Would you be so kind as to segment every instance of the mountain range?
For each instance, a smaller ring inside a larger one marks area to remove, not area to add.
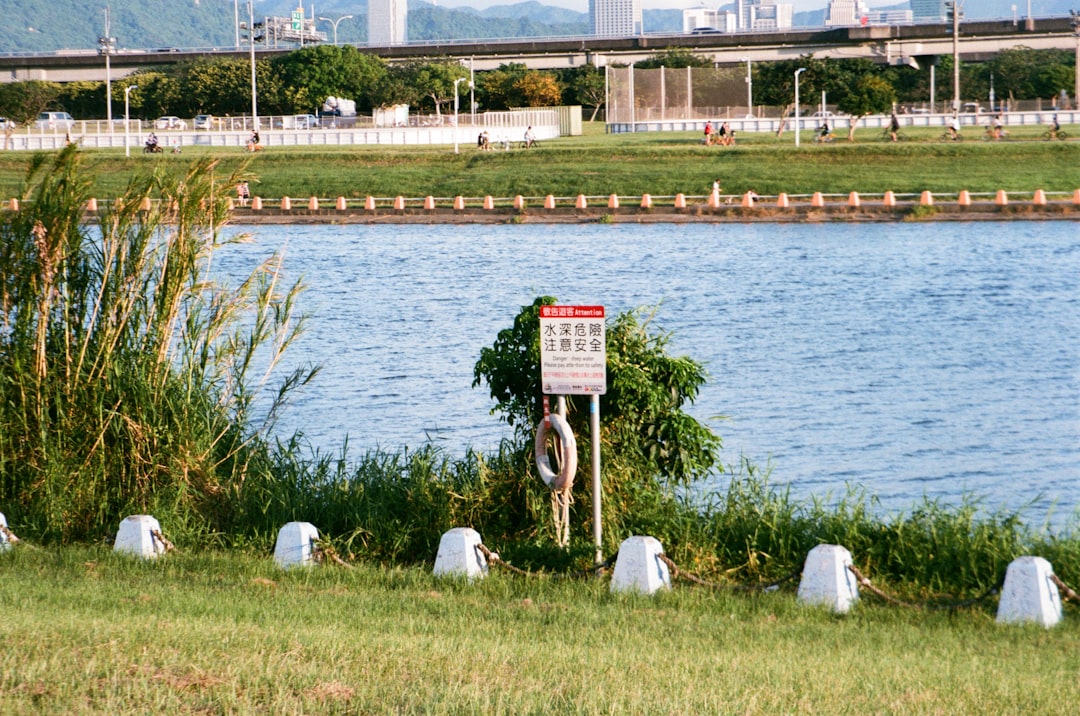
[[[109,6],[110,36],[117,38],[117,47],[135,49],[232,47],[235,43],[234,8],[240,10],[242,21],[246,20],[246,1],[212,0],[103,0],[89,3],[82,0],[5,0],[5,22],[0,25],[0,53],[47,52],[62,50],[94,50],[105,31],[105,6]],[[543,4],[535,0],[476,9],[469,7],[448,8],[423,0],[409,0],[409,39],[414,41],[483,39],[488,38],[579,36],[589,34],[588,12]],[[338,18],[346,14],[354,16],[338,24],[338,41],[345,43],[366,43],[367,0],[321,0],[313,7],[317,17]],[[679,9],[644,9],[643,23],[648,33],[681,33],[683,8],[701,4],[696,0],[671,0]],[[965,12],[968,19],[1012,17],[1017,3],[1012,0],[967,0]],[[253,6],[256,19],[269,15],[288,16],[297,6],[297,0],[255,0]],[[1035,16],[1066,15],[1076,0],[1031,0]],[[800,28],[823,25],[825,9],[796,12],[793,23]],[[319,30],[330,31],[330,22],[319,21]],[[905,9],[907,2],[888,6]],[[310,11],[313,0],[305,5]],[[828,0],[821,0],[822,9]]]

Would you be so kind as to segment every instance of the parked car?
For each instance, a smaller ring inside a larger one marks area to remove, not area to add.
[[[161,116],[155,122],[155,128],[161,130],[168,130],[172,129],[179,130],[183,130],[187,128],[187,123],[178,117],[174,116]]]
[[[38,115],[38,118],[35,123],[36,128],[40,129],[69,131],[75,127],[75,121],[68,112],[43,112]]]
[[[294,127],[301,130],[307,130],[320,127],[319,119],[315,115],[309,114],[305,114],[301,115],[294,115],[293,119]]]
[[[193,124],[193,128],[197,130],[203,129],[204,130],[208,130],[212,128],[213,120],[213,116],[208,114],[199,114],[194,117]]]
[[[5,117],[0,117],[0,130],[4,130],[13,129],[17,127],[17,123]]]

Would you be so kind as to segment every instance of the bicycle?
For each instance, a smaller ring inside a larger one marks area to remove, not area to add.
[[[983,137],[983,141],[996,141],[1007,140],[1009,139],[1009,135],[1008,131],[1001,127],[996,128],[992,125],[988,125],[985,130]]]
[[[881,136],[881,140],[889,142],[892,141],[892,134],[890,129],[886,127]],[[910,140],[907,135],[898,129],[895,133],[897,142]]]
[[[1042,139],[1047,140],[1066,140],[1068,136],[1064,130],[1059,129],[1057,130],[1049,129],[1042,134]]]
[[[954,141],[959,142],[963,141],[963,137],[959,132],[953,133],[947,129],[939,138],[939,141]]]

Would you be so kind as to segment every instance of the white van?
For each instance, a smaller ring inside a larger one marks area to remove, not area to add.
[[[41,112],[34,125],[39,129],[58,130],[68,131],[75,127],[75,121],[68,112]]]

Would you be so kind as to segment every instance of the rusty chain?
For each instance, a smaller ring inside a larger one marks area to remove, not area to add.
[[[952,610],[970,607],[982,602],[991,596],[999,592],[1004,583],[1004,578],[1001,579],[983,593],[975,597],[944,604],[927,604],[904,601],[887,594],[877,587],[853,565],[848,565],[847,569],[855,576],[860,586],[887,602],[899,606],[917,609],[924,609],[929,611]]]
[[[1066,584],[1055,574],[1051,573],[1050,578],[1053,583],[1064,593],[1064,598],[1075,602],[1080,603],[1080,596]]]
[[[5,525],[0,525],[0,532],[8,543],[13,544],[21,542],[21,540]]]
[[[164,536],[160,530],[155,529],[151,531],[151,536],[163,546],[165,552],[167,553],[175,550],[175,546],[166,538]]]
[[[789,574],[771,583],[754,585],[728,584],[708,581],[697,575],[681,569],[677,564],[666,555],[661,553],[657,558],[669,567],[673,578],[681,577],[698,585],[716,589],[727,589],[735,591],[771,591],[777,588],[782,584],[793,579],[801,574],[802,568],[801,564]]]
[[[501,558],[498,553],[491,550],[482,543],[476,545],[476,549],[484,556],[489,563],[504,568],[511,572],[522,576],[539,577],[548,577],[560,579],[564,579],[591,575],[608,568],[613,564],[617,554],[592,567],[563,574],[543,572],[532,572],[513,566]]]

